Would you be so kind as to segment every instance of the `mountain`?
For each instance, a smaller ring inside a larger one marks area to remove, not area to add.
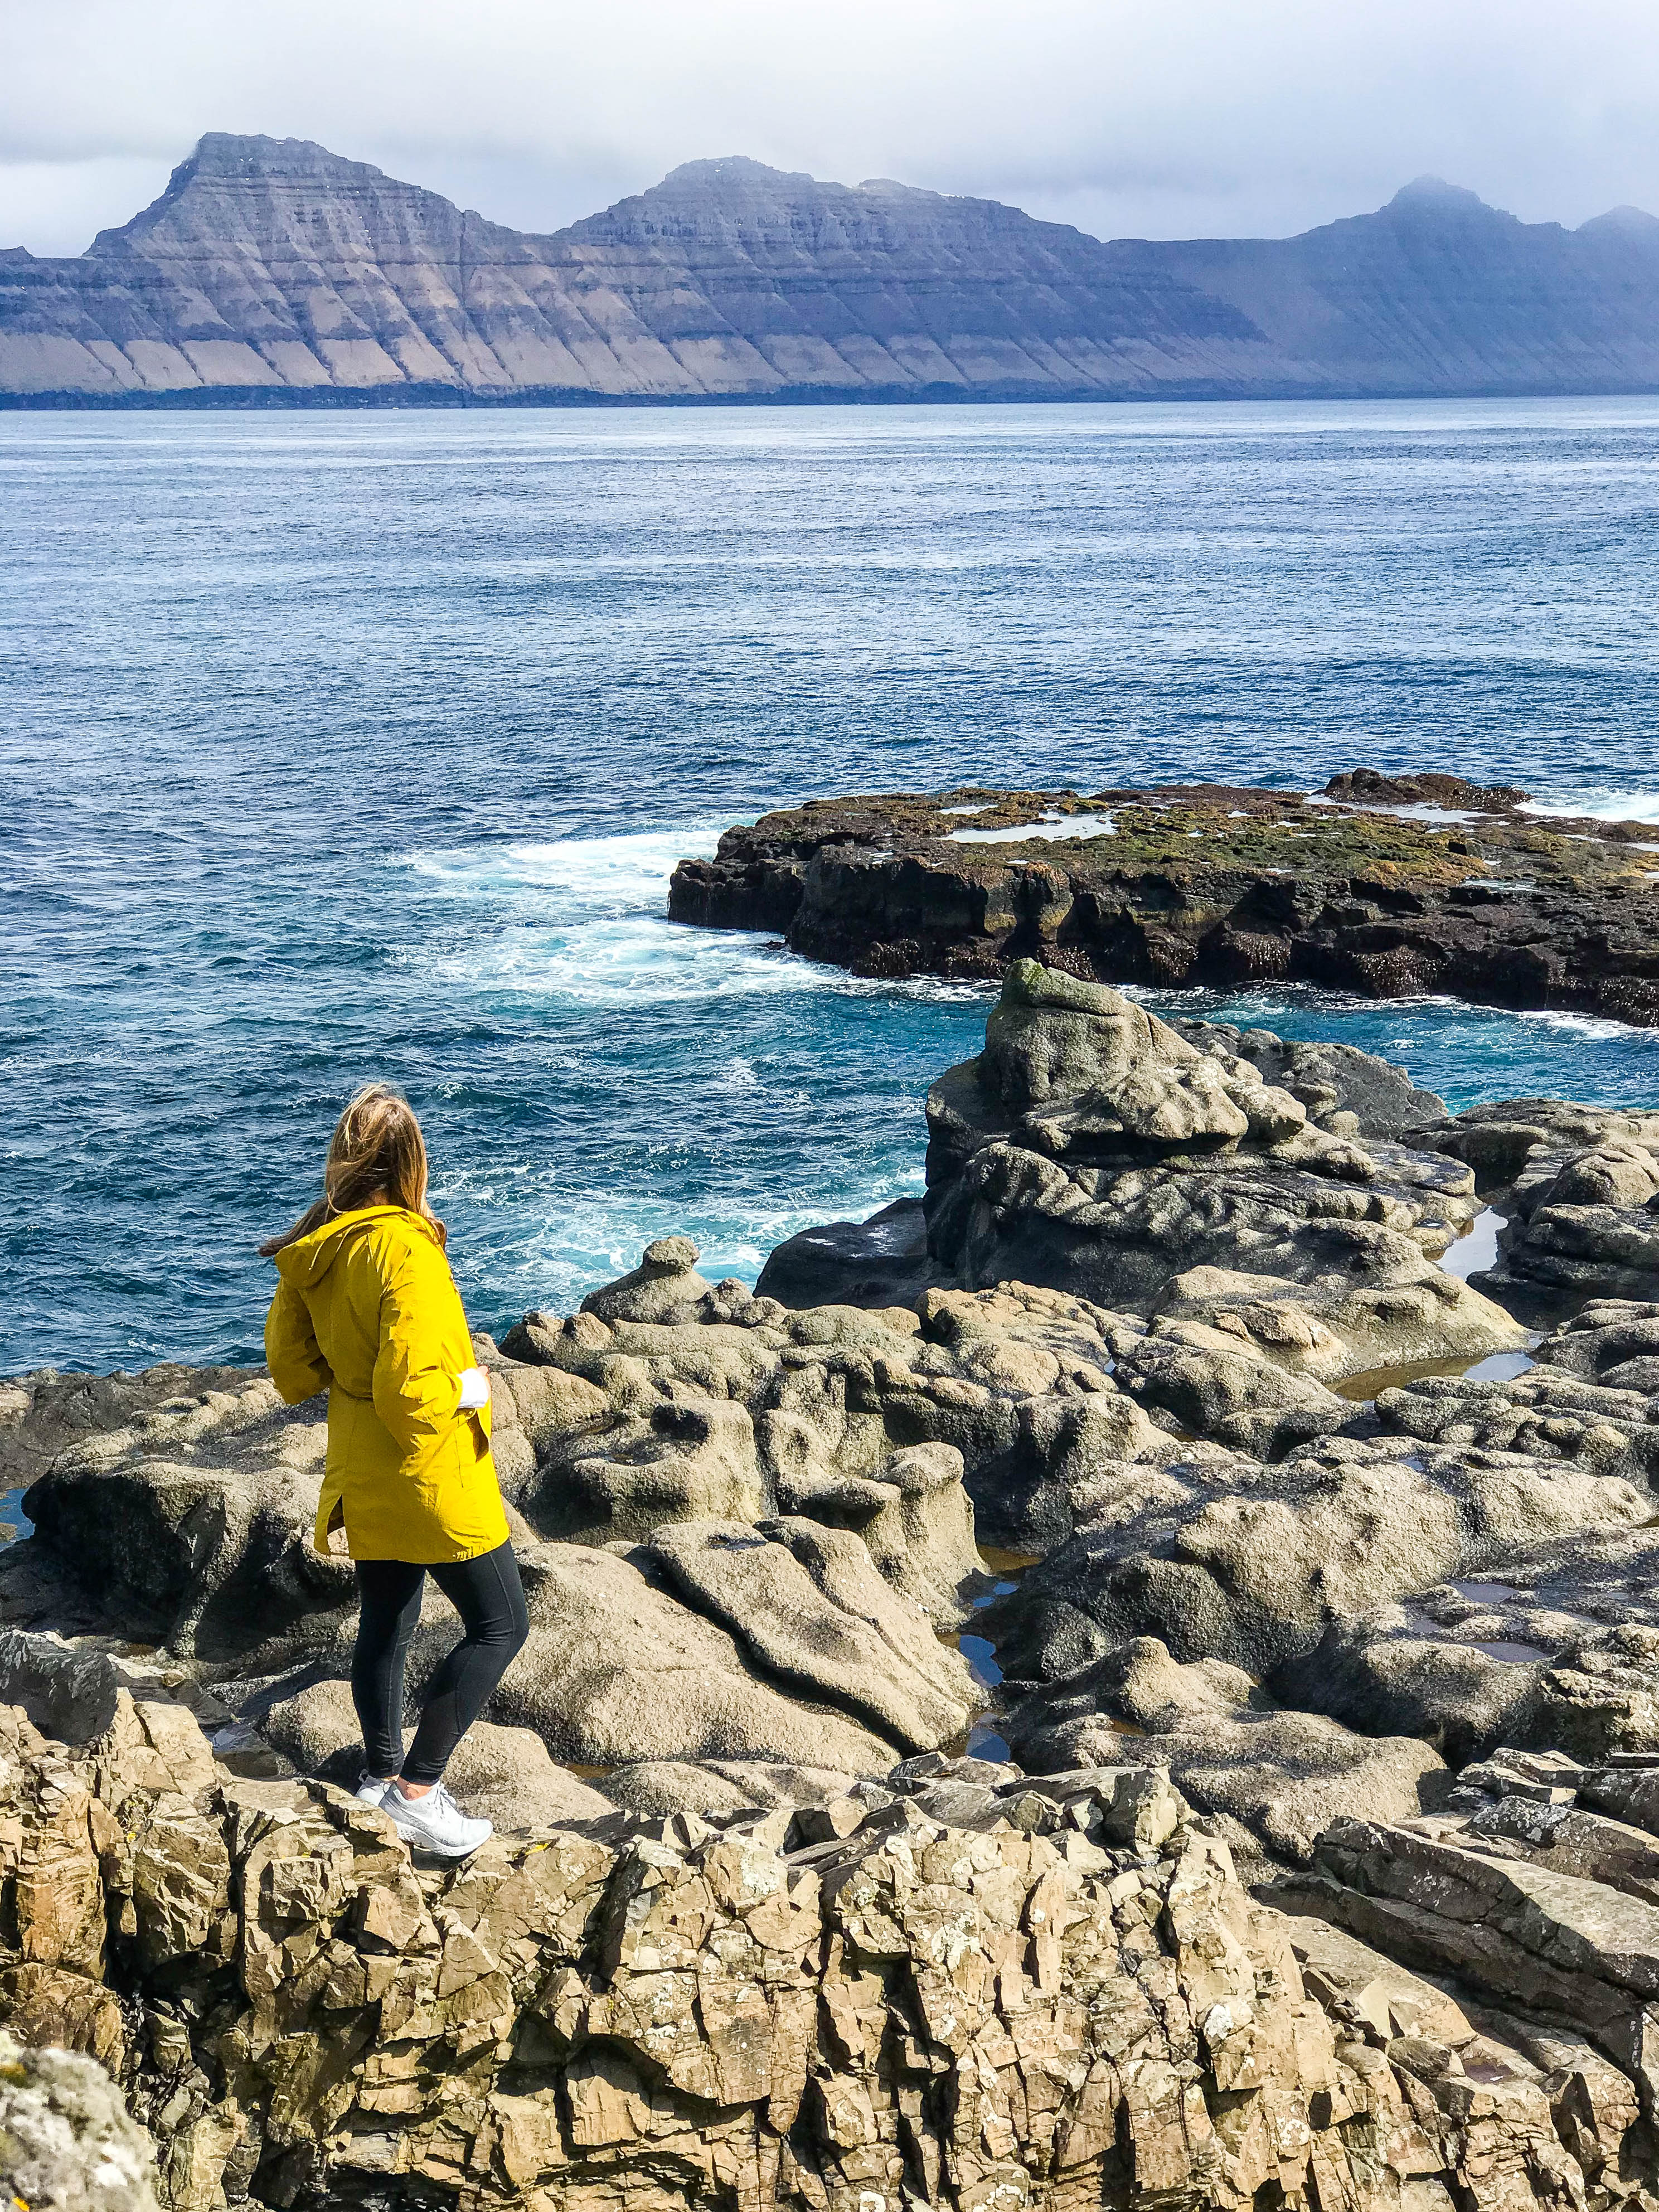
[[[152,205],[73,258],[0,251],[0,405],[1262,397],[1659,389],[1659,221],[1620,208],[1575,230],[1519,222],[1437,180],[1419,179],[1382,210],[1279,240],[1103,242],[994,202],[936,194],[882,179],[849,188],[736,158],[687,163],[650,190],[550,236],[520,233],[305,141],[208,134]]]

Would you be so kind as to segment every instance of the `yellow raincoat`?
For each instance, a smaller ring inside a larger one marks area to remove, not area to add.
[[[330,1528],[342,1519],[353,1559],[435,1565],[478,1557],[508,1540],[508,1531],[489,1446],[490,1410],[459,1411],[460,1374],[477,1362],[462,1304],[439,1238],[421,1215],[385,1204],[347,1212],[278,1251],[274,1259],[280,1278],[264,1329],[271,1377],[286,1403],[297,1403],[326,1387],[329,1395],[326,1464],[313,1541],[325,1552]]]

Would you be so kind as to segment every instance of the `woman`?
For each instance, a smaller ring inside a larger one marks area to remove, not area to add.
[[[325,1475],[313,1541],[320,1552],[341,1526],[355,1565],[362,1606],[351,1681],[367,1759],[357,1796],[380,1808],[410,1843],[449,1858],[468,1856],[491,1834],[491,1823],[466,1817],[441,1784],[446,1763],[526,1639],[529,1623],[490,1450],[489,1377],[476,1364],[464,1310],[445,1255],[446,1229],[427,1205],[428,1157],[414,1110],[388,1086],[374,1085],[353,1098],[335,1129],[325,1159],[324,1194],[289,1231],[261,1246],[280,1277],[265,1327],[265,1347],[272,1378],[288,1404],[328,1389],[328,1435]],[[466,1633],[433,1674],[410,1750],[404,1753],[402,1722],[405,1657],[420,1617],[428,1572],[460,1614]]]

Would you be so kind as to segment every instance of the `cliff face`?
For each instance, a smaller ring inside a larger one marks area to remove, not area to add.
[[[1464,191],[1425,177],[1406,187],[1376,214],[1346,219],[1284,240],[1120,243],[1110,249],[1118,265],[1177,277],[1250,316],[1286,357],[1316,364],[1334,389],[1370,394],[1652,389],[1659,381],[1659,221],[1633,208],[1617,209],[1571,232],[1555,223],[1527,225]]]
[[[73,259],[0,252],[0,402],[494,400],[1219,397],[1646,389],[1659,384],[1659,222],[1625,209],[1572,231],[1517,222],[1451,188],[1420,181],[1382,210],[1284,240],[1104,243],[994,202],[943,196],[882,180],[848,188],[737,158],[685,164],[655,187],[552,236],[519,233],[307,142],[210,133],[152,206]]]

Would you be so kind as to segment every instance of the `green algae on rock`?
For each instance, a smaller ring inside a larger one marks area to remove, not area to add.
[[[1322,796],[1213,785],[1050,793],[965,788],[930,797],[896,794],[815,801],[724,832],[714,859],[682,860],[670,885],[670,918],[696,926],[778,931],[794,951],[877,978],[926,973],[989,980],[1021,956],[1100,981],[1167,988],[1301,981],[1378,998],[1439,994],[1522,1009],[1557,1008],[1659,1025],[1659,825],[1545,817],[1526,810],[1526,793],[1437,775],[1393,779],[1360,769],[1334,779]]]

